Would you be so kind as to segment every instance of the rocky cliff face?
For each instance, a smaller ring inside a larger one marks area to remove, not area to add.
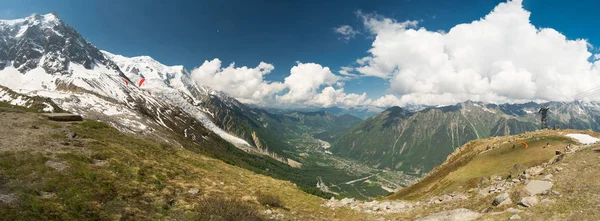
[[[2,70],[7,66],[12,66],[21,73],[25,73],[39,67],[43,68],[46,73],[67,75],[71,73],[68,66],[72,63],[80,64],[87,69],[91,69],[96,65],[100,64],[117,71],[119,70],[118,66],[110,60],[105,58],[99,50],[81,36],[75,29],[61,21],[55,14],[51,14],[41,15],[37,14],[26,18],[6,21],[0,21],[0,59],[0,70]]]

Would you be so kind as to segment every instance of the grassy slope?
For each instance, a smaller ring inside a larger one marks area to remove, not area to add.
[[[600,144],[589,146],[573,154],[566,155],[563,161],[549,166],[542,175],[531,179],[541,179],[546,174],[550,173],[554,175],[552,179],[554,184],[552,190],[559,191],[561,195],[541,196],[541,199],[549,199],[551,203],[540,203],[532,208],[526,209],[512,205],[497,207],[493,207],[491,203],[497,194],[485,196],[480,195],[475,192],[468,192],[473,186],[472,180],[487,176],[498,175],[506,178],[512,166],[517,163],[527,167],[538,165],[546,162],[552,157],[554,150],[563,148],[567,142],[575,143],[571,139],[561,136],[570,133],[585,133],[600,138],[600,133],[588,131],[568,130],[562,131],[546,131],[530,132],[523,135],[477,140],[468,143],[455,153],[442,165],[433,170],[424,180],[389,197],[392,200],[426,200],[430,197],[455,192],[462,192],[468,195],[469,199],[438,204],[417,208],[407,213],[387,215],[389,219],[410,220],[429,214],[461,208],[465,208],[475,211],[490,210],[479,219],[482,220],[507,220],[513,213],[491,213],[504,211],[510,207],[517,208],[525,211],[518,214],[525,220],[600,220],[600,213],[598,209],[600,205],[600,168],[596,166],[600,161],[600,153],[591,149],[600,149]],[[524,187],[522,183],[508,190],[514,203],[518,202],[520,189]],[[512,150],[512,142],[529,141],[530,148],[526,149],[518,145]],[[482,153],[488,145],[498,145],[500,148]],[[560,172],[555,172],[557,167],[565,168]],[[551,148],[541,148],[549,142]]]
[[[122,134],[116,130],[101,123],[89,121],[76,124],[69,124],[50,122],[33,113],[21,113],[3,109],[0,115],[7,124],[14,128],[15,133],[9,137],[3,136],[0,145],[0,193],[4,196],[12,196],[16,199],[9,203],[0,203],[0,216],[9,220],[26,219],[110,219],[202,219],[202,202],[224,198],[245,199],[244,203],[256,210],[263,210],[267,208],[256,202],[256,192],[269,192],[281,200],[281,205],[287,209],[276,209],[277,212],[304,220],[322,219],[329,220],[336,219],[347,220],[356,219],[354,212],[339,209],[334,213],[320,206],[323,200],[300,191],[294,184],[257,174],[184,149]],[[13,139],[28,139],[32,145],[19,146],[16,150],[8,147]],[[67,139],[61,127],[65,127],[79,135],[77,139]],[[56,164],[66,166],[62,171],[47,166]],[[197,195],[187,193],[192,188],[200,189]],[[37,130],[49,132],[37,134]],[[39,129],[29,128],[35,124]],[[5,119],[20,119],[13,122]]]
[[[551,131],[546,131],[542,132],[533,132],[509,137],[493,138],[472,141],[460,148],[461,150],[450,156],[448,160],[442,165],[434,170],[424,179],[418,183],[408,188],[403,189],[391,196],[392,199],[404,199],[413,200],[452,192],[461,188],[466,189],[476,187],[477,182],[483,177],[488,177],[492,175],[508,176],[511,168],[516,164],[527,167],[534,166],[546,162],[554,156],[554,151],[558,148],[562,149],[567,143],[572,142],[570,139],[560,136]],[[497,146],[499,147],[483,153],[482,152],[489,146]],[[525,142],[529,144],[529,148],[526,149],[520,142]],[[547,143],[551,143],[549,148],[543,148]],[[515,145],[514,149],[511,147]]]

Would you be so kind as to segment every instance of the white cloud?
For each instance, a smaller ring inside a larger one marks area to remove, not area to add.
[[[379,98],[371,103],[374,106],[381,107],[385,107],[398,106],[402,104],[401,100],[396,97],[396,96],[391,94],[387,94]]]
[[[531,100],[570,100],[575,95],[596,86],[600,80],[599,62],[592,63],[588,60],[593,55],[589,51],[589,43],[584,39],[570,40],[556,30],[549,28],[536,28],[529,20],[530,13],[522,8],[522,1],[516,0],[500,4],[491,12],[482,19],[469,23],[456,25],[446,33],[430,31],[422,27],[417,29],[418,22],[412,21],[400,22],[377,15],[358,13],[363,20],[365,27],[375,36],[369,56],[356,61],[361,66],[354,69],[362,75],[381,77],[390,81],[388,92],[394,94],[397,100],[390,97],[382,97],[373,103],[424,104],[449,104],[469,99],[493,102],[515,102]]]
[[[354,28],[348,25],[343,25],[333,29],[335,33],[337,33],[341,35],[340,39],[345,41],[347,42],[356,36],[359,32],[355,30],[354,29]]]
[[[269,82],[264,80],[264,76],[268,74],[274,69],[273,65],[262,62],[255,68],[249,68],[245,66],[236,68],[234,62],[225,68],[221,67],[222,63],[218,58],[211,61],[205,61],[201,66],[196,68],[191,71],[192,78],[200,84],[205,85],[217,90],[224,91],[244,103],[261,104],[266,104],[266,99],[283,90],[285,87],[281,82]]]
[[[353,94],[346,94],[343,88],[336,89],[330,85],[322,90],[319,94],[315,95],[310,102],[310,103],[324,107],[338,106],[339,107],[350,107],[363,106],[371,102],[367,97],[366,93],[360,94],[362,95],[351,93]]]
[[[223,91],[242,102],[264,106],[285,107],[307,107],[311,106],[328,107],[333,106],[350,107],[364,104],[370,102],[364,93],[360,95],[351,93],[349,94],[345,93],[343,89],[345,78],[333,74],[329,68],[315,63],[304,63],[298,62],[295,66],[291,68],[289,76],[285,78],[284,82],[271,82],[264,80],[265,76],[275,70],[273,65],[262,62],[255,68],[241,67],[235,67],[234,62],[226,67],[222,67],[222,63],[218,58],[213,60],[204,62],[201,66],[196,68],[191,71],[192,78],[201,85],[205,85],[217,90]]]
[[[334,85],[340,80],[339,76],[333,74],[328,67],[324,67],[319,64],[313,63],[302,63],[298,62],[297,65],[291,68],[289,76],[285,78],[284,84],[289,90],[287,93],[281,96],[277,96],[277,100],[284,102],[291,103],[304,102],[315,96],[322,85]]]

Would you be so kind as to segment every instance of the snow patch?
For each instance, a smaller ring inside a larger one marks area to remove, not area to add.
[[[570,137],[579,141],[580,143],[585,144],[592,144],[597,142],[600,141],[600,139],[596,138],[586,134],[567,134],[566,136]]]

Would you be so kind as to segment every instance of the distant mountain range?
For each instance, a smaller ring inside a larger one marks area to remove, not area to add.
[[[553,102],[538,104],[533,102],[522,104],[490,104],[468,101],[454,105],[441,107],[432,107],[416,112],[411,112],[399,107],[393,107],[356,125],[334,142],[331,148],[334,154],[359,160],[375,167],[393,170],[399,170],[414,174],[424,174],[443,162],[449,154],[468,141],[485,137],[511,135],[540,129],[540,116],[537,112],[542,105],[550,107],[548,118],[550,127],[584,129],[600,131],[600,105],[596,103],[566,102]]]

